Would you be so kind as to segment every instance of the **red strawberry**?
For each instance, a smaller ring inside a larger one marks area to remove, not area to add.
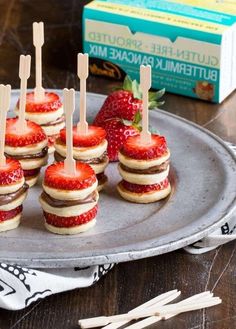
[[[95,207],[88,211],[78,216],[67,217],[63,217],[57,216],[56,215],[45,212],[44,211],[44,216],[48,224],[58,227],[71,227],[84,224],[92,220],[96,217],[98,208],[97,204]]]
[[[116,117],[119,118],[129,120],[131,121],[137,111],[142,111],[142,100],[140,99],[134,98],[133,93],[129,91],[123,90],[119,90],[111,93],[106,99],[102,107],[95,118],[94,124],[99,126],[103,126],[105,120]]]
[[[29,145],[35,144],[43,141],[47,139],[47,137],[45,133],[41,127],[37,124],[31,121],[26,120],[27,124],[27,129],[25,133],[20,132],[20,135],[17,131],[16,124],[18,120],[18,118],[8,118],[6,124],[6,134],[5,145],[13,147],[23,147]]]
[[[95,118],[94,124],[103,127],[105,120],[116,117],[122,119],[126,120],[133,121],[136,113],[138,112],[142,113],[142,94],[139,85],[136,80],[132,81],[129,76],[126,76],[124,83],[122,88],[111,93],[106,99],[102,107]],[[157,107],[163,105],[164,102],[158,102],[157,100],[162,97],[165,91],[164,89],[157,92],[149,92],[149,108],[152,109]]]
[[[95,146],[99,144],[104,140],[106,136],[106,132],[103,128],[94,126],[89,126],[88,128],[88,132],[85,136],[77,132],[77,126],[73,127],[73,146],[78,147],[90,147]],[[66,143],[66,130],[65,128],[60,131],[60,137],[63,143]]]
[[[34,92],[29,92],[31,93],[27,93],[26,104],[26,112],[36,113],[41,112],[49,112],[58,110],[61,106],[62,108],[62,103],[59,96],[56,94],[52,92],[47,92],[46,91],[44,100],[39,102],[36,102],[34,96]],[[19,109],[19,102],[18,100],[17,106]]]
[[[78,190],[88,188],[96,182],[96,177],[94,172],[92,168],[88,164],[79,162],[76,163],[76,176],[72,176],[68,175],[65,171],[63,162],[57,162],[47,167],[46,172],[45,170],[44,184],[52,188],[66,190]]]
[[[3,185],[3,186],[12,184],[17,182],[23,178],[23,171],[21,167],[20,162],[14,159],[8,158],[6,160],[6,166],[2,167],[0,167],[0,186]]]
[[[164,189],[168,187],[169,181],[167,177],[165,180],[158,184],[146,185],[141,185],[130,183],[124,180],[122,180],[119,184],[127,190],[134,193],[145,193],[152,192]]]
[[[117,118],[112,118],[114,119],[109,119],[104,122],[104,128],[106,131],[108,144],[107,153],[110,161],[117,161],[118,159],[118,152],[126,140],[129,136],[133,136],[139,134],[139,130],[136,127],[124,124],[123,121]]]
[[[151,144],[142,144],[140,135],[128,138],[121,149],[121,153],[131,158],[142,160],[154,159],[160,157],[166,153],[167,151],[167,144],[164,136],[162,136],[151,134],[151,140],[152,138]]]
[[[39,174],[40,170],[40,168],[36,168],[38,169],[27,170],[23,170],[24,174],[24,176],[25,178],[35,176]]]
[[[53,134],[55,135],[48,136],[48,147],[50,147],[54,145],[55,141],[59,136],[59,134]]]
[[[21,205],[16,208],[8,211],[0,211],[0,222],[2,222],[13,218],[18,215],[18,214],[22,212],[23,208],[23,206]]]

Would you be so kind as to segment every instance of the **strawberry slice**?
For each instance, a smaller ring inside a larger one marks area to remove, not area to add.
[[[23,206],[22,205],[18,206],[18,207],[8,211],[0,211],[0,222],[2,222],[13,218],[18,215],[18,214],[22,212],[23,208]]]
[[[25,133],[20,132],[20,135],[17,131],[17,126],[16,124],[18,120],[18,118],[8,118],[6,124],[6,136],[5,143],[7,146],[16,147],[23,147],[29,145],[36,144],[43,141],[47,139],[47,137],[42,128],[37,124],[31,121],[26,120],[27,124],[27,128]]]
[[[133,136],[128,138],[126,142],[124,144],[121,150],[121,153],[131,158],[137,159],[140,160],[145,160],[154,159],[160,157],[167,152],[167,145],[166,140],[164,136],[155,135],[151,135],[151,143],[146,145],[141,143],[141,139],[139,134],[138,136]]]
[[[25,178],[30,177],[32,177],[38,175],[40,171],[40,168],[36,168],[38,169],[27,170],[23,170],[24,174],[24,176]]]
[[[78,147],[90,147],[98,145],[104,140],[106,136],[106,132],[103,128],[94,126],[89,126],[88,128],[88,132],[85,136],[77,132],[77,126],[73,127],[73,146]],[[66,143],[66,130],[65,128],[60,131],[60,137],[63,143]]]
[[[164,189],[168,187],[169,181],[167,177],[165,180],[158,184],[146,185],[141,185],[130,183],[124,180],[121,181],[120,184],[123,187],[127,190],[134,193],[145,193],[157,191]]]
[[[96,176],[92,168],[88,164],[79,162],[76,163],[76,176],[71,176],[66,173],[64,167],[64,162],[59,162],[51,165],[47,167],[46,172],[45,170],[44,184],[52,188],[66,190],[79,190],[87,188],[93,185],[96,181]]]
[[[3,185],[3,186],[12,184],[17,182],[22,179],[24,175],[23,172],[22,168],[19,161],[14,159],[8,158],[6,160],[6,166],[0,167],[0,186]]]
[[[63,217],[57,216],[56,215],[45,212],[44,211],[44,216],[48,224],[58,227],[71,227],[84,224],[87,223],[95,218],[97,214],[98,206],[96,205],[95,207],[88,211],[78,216],[67,217]]]
[[[34,92],[29,92],[31,93],[27,93],[26,102],[26,112],[37,113],[52,112],[58,110],[61,106],[62,108],[62,103],[59,96],[56,94],[52,92],[47,92],[46,91],[44,100],[39,102],[36,102],[34,96]],[[17,106],[19,109],[19,102],[18,100]]]

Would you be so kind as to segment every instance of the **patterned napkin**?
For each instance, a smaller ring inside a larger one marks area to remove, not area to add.
[[[47,296],[57,293],[74,289],[88,287],[94,284],[113,267],[113,264],[103,265],[99,265],[83,268],[78,267],[67,269],[45,269],[42,271],[24,268],[16,265],[8,265],[0,262],[0,308],[11,310],[17,310],[22,309],[28,306],[32,303]]]
[[[17,310],[22,309],[28,306],[32,303],[47,296],[64,291],[68,291],[77,288],[82,288],[90,286],[95,283],[113,267],[113,264],[101,265],[93,266],[85,268],[55,269],[44,269],[43,271],[23,268],[17,265],[11,265],[0,263],[0,308],[11,310]],[[234,214],[230,220],[225,222],[223,226],[205,238],[189,246],[184,248],[188,252],[194,254],[200,254],[211,250],[236,238],[236,214]],[[236,146],[229,143],[227,144],[236,154]]]

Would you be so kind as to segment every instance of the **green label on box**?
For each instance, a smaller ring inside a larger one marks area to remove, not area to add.
[[[153,87],[160,89],[164,87],[170,92],[179,93],[193,97],[197,97],[208,100],[217,101],[219,97],[219,78],[220,56],[220,46],[216,44],[204,42],[204,43],[197,40],[182,38],[178,38],[173,42],[168,38],[162,37],[155,35],[137,32],[138,33],[132,33],[127,26],[119,25],[111,23],[100,22],[95,20],[85,19],[84,42],[84,49],[91,57],[100,58],[104,60],[115,64],[133,78],[139,79],[139,66],[143,64],[150,64],[152,67],[152,77]],[[114,74],[119,75],[118,70]]]

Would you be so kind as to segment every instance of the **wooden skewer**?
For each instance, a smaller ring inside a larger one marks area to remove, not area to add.
[[[154,315],[159,316],[159,315],[163,317],[168,314],[176,313],[180,313],[199,309],[216,305],[220,303],[221,303],[221,299],[217,297],[212,297],[202,301],[197,301],[193,303],[185,305],[173,304],[163,306],[158,308],[154,307],[148,309],[137,313],[132,313],[133,317],[140,318],[141,318]],[[111,320],[115,322],[116,318]]]
[[[19,112],[19,118],[17,124],[17,133],[22,133],[26,128],[25,113],[26,101],[27,85],[27,81],[30,76],[31,57],[30,55],[24,56],[26,55],[21,55],[20,58],[19,68],[20,86],[20,91]]]
[[[151,133],[149,132],[149,128],[148,99],[148,92],[151,87],[151,66],[149,65],[146,66],[142,65],[140,67],[140,85],[142,92],[143,105],[142,118],[142,130],[140,136],[141,134],[141,143],[145,144],[149,144],[151,141]]]
[[[35,58],[36,86],[34,91],[35,99],[38,102],[43,100],[45,96],[45,91],[43,87],[42,86],[42,47],[44,43],[44,26],[43,22],[34,22],[33,25],[33,43],[35,47]]]
[[[78,124],[77,125],[77,132],[81,134],[87,134],[88,132],[88,124],[86,120],[86,80],[88,76],[88,54],[85,54],[79,53],[77,59],[77,74],[80,79],[80,119]]]
[[[140,310],[139,312],[135,312],[124,314],[117,315],[113,316],[107,316],[109,317],[104,316],[82,320],[79,323],[82,328],[90,328],[104,326],[112,322],[126,321],[136,319],[152,316],[154,315],[159,316],[164,316],[171,313],[180,313],[204,308],[213,306],[221,303],[221,299],[217,297],[213,297],[205,301],[198,301],[189,305],[180,305],[176,304],[166,305],[158,308],[154,307],[150,308],[146,310]]]
[[[162,317],[169,314],[174,313],[179,313],[191,311],[200,309],[204,308],[209,307],[220,304],[222,301],[220,298],[216,297],[212,297],[211,299],[204,301],[197,301],[196,303],[192,303],[189,305],[177,305],[171,304],[173,305],[167,305],[162,307],[155,312],[155,315],[161,315]]]
[[[200,293],[193,296],[189,297],[178,303],[178,305],[188,305],[190,301],[191,302],[196,301],[203,302],[207,302],[212,300],[213,295],[214,294],[209,291],[205,291],[207,292]],[[164,320],[166,320],[180,313],[172,313],[161,317]]]
[[[10,104],[11,86],[9,85],[5,85],[1,84],[0,87],[0,167],[5,166],[6,164],[6,158],[4,154],[5,142],[6,122],[6,118],[8,110],[9,110]]]
[[[177,313],[173,313],[162,317],[164,316],[152,316],[138,322],[126,327],[126,329],[141,329],[153,324],[162,320],[166,320],[179,314]],[[190,303],[188,302],[192,302],[198,300],[204,301],[208,299],[214,295],[208,291],[209,292],[204,292],[190,297],[178,303],[178,305],[185,305]]]
[[[161,306],[166,304],[175,299],[181,294],[181,292],[177,290],[173,290],[168,292],[167,292],[156,297],[148,301],[129,312],[131,314],[136,311],[148,309],[146,308],[150,307],[154,305],[158,305]],[[89,319],[81,319],[83,320],[79,320],[79,325],[83,328],[88,328],[87,325],[87,320],[91,320]],[[107,329],[110,326],[116,328],[120,327],[122,325],[121,322],[116,322],[106,326]],[[123,322],[127,323],[131,320],[124,320]],[[90,318],[93,319],[98,319],[96,318]]]
[[[73,113],[75,109],[75,91],[76,90],[72,89],[69,90],[65,88],[63,91],[64,106],[64,110],[66,119],[66,147],[67,145],[66,152],[66,158],[64,162],[64,165],[66,173],[70,175],[75,175],[76,173],[76,162],[73,157]]]
[[[141,310],[145,309],[151,306],[161,306],[166,304],[172,301],[178,297],[181,293],[181,292],[176,290],[172,290],[172,291],[167,292],[158,296],[139,306],[135,308],[128,313],[130,313]],[[123,322],[112,323],[102,328],[105,329],[116,329],[128,323],[130,321],[121,321]]]

